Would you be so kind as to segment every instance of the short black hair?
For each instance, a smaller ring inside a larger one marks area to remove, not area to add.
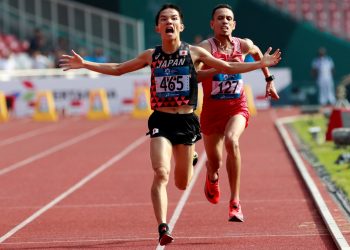
[[[217,9],[226,8],[232,11],[233,14],[233,10],[232,7],[228,4],[219,4],[217,5],[216,5],[212,11],[212,21],[214,18],[214,16]]]
[[[184,17],[182,12],[180,8],[181,7],[177,7],[179,6],[173,4],[167,3],[168,4],[164,4],[158,12],[155,18],[155,23],[157,27],[158,23],[158,20],[161,12],[166,9],[170,8],[171,9],[175,9],[179,14],[181,21],[182,24],[183,22]]]

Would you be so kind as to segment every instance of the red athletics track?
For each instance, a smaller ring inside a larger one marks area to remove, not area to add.
[[[145,135],[147,128],[147,120],[136,120],[124,115],[114,117],[108,121],[88,121],[84,118],[65,118],[56,123],[39,123],[28,120],[14,120],[0,125],[0,249],[62,249],[66,248],[79,249],[95,248],[118,249],[155,249],[157,245],[157,227],[150,200],[150,189],[152,174],[149,157],[149,141]],[[246,219],[244,223],[227,222],[228,211],[228,193],[226,171],[220,170],[222,197],[221,202],[216,205],[209,204],[204,198],[203,185],[205,174],[203,146],[202,141],[197,144],[200,159],[191,188],[185,193],[175,189],[172,177],[168,186],[169,197],[169,220],[174,225],[173,232],[175,241],[165,249],[337,249],[293,163],[285,149],[274,125],[274,120],[278,117],[295,114],[295,110],[271,110],[259,111],[258,115],[250,120],[249,126],[242,138],[241,145],[243,164],[241,195],[243,209]],[[322,193],[342,231],[349,240],[349,224],[327,193],[323,189]],[[323,188],[322,184],[318,183],[319,188]]]

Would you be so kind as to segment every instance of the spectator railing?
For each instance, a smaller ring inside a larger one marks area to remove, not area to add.
[[[59,39],[67,39],[70,48],[85,48],[91,52],[97,47],[103,48],[106,56],[114,60],[124,61],[133,57],[144,50],[144,32],[143,21],[127,17],[86,5],[65,0],[0,0],[0,31],[9,34],[14,34],[22,40],[27,39],[31,36],[35,28],[41,29],[49,39],[49,43],[55,48]]]

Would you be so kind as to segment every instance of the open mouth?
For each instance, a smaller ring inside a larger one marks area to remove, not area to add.
[[[165,32],[166,30],[166,33],[174,33],[174,29],[171,27],[167,28],[166,28]]]

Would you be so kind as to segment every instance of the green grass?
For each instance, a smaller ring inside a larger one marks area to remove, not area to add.
[[[350,197],[350,163],[338,164],[335,163],[339,156],[343,153],[350,153],[350,147],[344,148],[337,148],[333,142],[334,141],[325,141],[325,133],[326,135],[328,120],[322,115],[313,115],[315,116],[310,116],[304,119],[301,119],[293,123],[292,126],[295,130],[299,136],[302,141],[306,144],[312,153],[324,167],[337,187],[343,190],[346,194],[349,199]],[[320,127],[321,131],[319,134],[318,142],[314,140],[309,132],[309,127]]]

